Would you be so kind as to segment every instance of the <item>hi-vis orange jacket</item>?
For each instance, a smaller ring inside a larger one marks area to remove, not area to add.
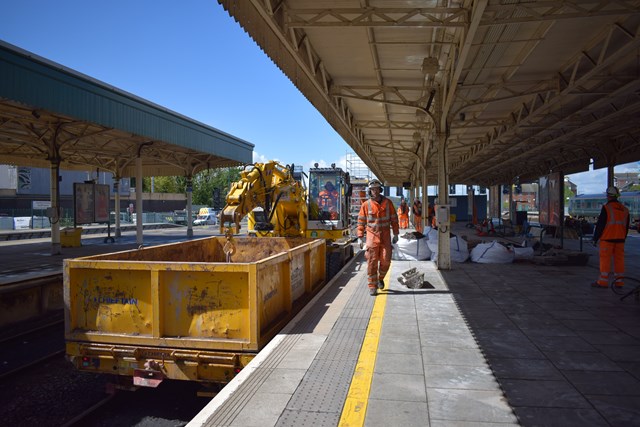
[[[594,242],[600,240],[620,243],[625,241],[627,234],[630,220],[629,211],[622,203],[616,200],[613,200],[606,203],[602,208],[594,234]]]
[[[363,237],[366,228],[366,243],[367,247],[375,247],[383,245],[391,246],[390,226],[393,230],[393,235],[399,234],[399,227],[397,214],[392,202],[384,196],[380,202],[370,199],[362,204],[358,215],[357,232],[357,237]]]

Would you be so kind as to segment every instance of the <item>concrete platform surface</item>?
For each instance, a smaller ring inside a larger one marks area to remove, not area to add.
[[[360,254],[297,318],[188,425],[193,426],[438,426],[640,426],[640,304],[633,296],[623,299],[609,289],[598,289],[588,286],[598,276],[596,249],[586,244],[582,248],[592,254],[587,266],[539,265],[528,262],[501,264],[454,263],[452,270],[439,271],[431,261],[393,261],[385,290],[375,297],[369,297],[366,282],[366,262]],[[628,275],[639,278],[637,258],[640,241],[634,234],[627,244]],[[412,267],[424,274],[425,289],[408,289],[397,280]],[[473,230],[457,228],[454,232],[474,240]],[[636,283],[628,282],[625,292],[631,291]],[[580,242],[565,240],[565,248]]]

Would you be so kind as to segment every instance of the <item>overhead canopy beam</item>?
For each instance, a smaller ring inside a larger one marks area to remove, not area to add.
[[[290,28],[333,27],[417,27],[421,28],[428,27],[466,27],[467,15],[465,10],[460,8],[381,8],[369,7],[363,8],[301,9],[285,8],[287,19],[286,25]]]

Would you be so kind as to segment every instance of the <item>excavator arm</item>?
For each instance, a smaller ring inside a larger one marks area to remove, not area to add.
[[[240,223],[245,216],[251,215],[254,220],[256,230],[284,236],[303,235],[306,228],[307,209],[306,204],[306,190],[301,183],[293,178],[292,167],[284,166],[277,162],[272,161],[265,163],[257,163],[246,168],[241,174],[241,179],[233,183],[226,198],[226,204],[220,216],[220,232],[228,235],[228,227],[234,226],[237,233],[240,229]],[[262,208],[262,213],[258,220],[253,212],[257,208]]]

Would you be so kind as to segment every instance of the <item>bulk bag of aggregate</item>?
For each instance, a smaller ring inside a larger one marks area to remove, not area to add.
[[[471,261],[479,263],[512,263],[514,258],[514,254],[515,253],[496,241],[485,243],[480,243],[470,252]]]
[[[414,261],[423,260],[429,260],[431,256],[431,251],[427,243],[427,238],[425,237],[418,239],[408,239],[400,236],[398,243],[394,246],[392,254],[392,259],[397,260],[410,260]]]

